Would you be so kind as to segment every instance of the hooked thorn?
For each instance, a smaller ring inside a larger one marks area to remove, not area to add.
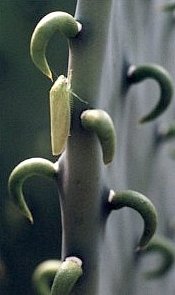
[[[82,262],[79,258],[75,257],[67,257],[64,262],[61,263],[61,265],[58,270],[54,279],[54,281],[51,290],[51,295],[66,295],[70,294],[71,291],[75,285],[77,281],[83,273],[82,270]]]
[[[32,276],[32,281],[38,295],[50,295],[50,281],[54,281],[53,280],[62,263],[61,261],[57,260],[48,260],[39,264],[36,268]]]
[[[137,211],[142,217],[144,221],[144,230],[138,245],[137,250],[136,248],[137,251],[146,247],[146,246],[153,236],[156,230],[157,224],[157,213],[155,208],[151,201],[146,197],[140,193],[134,191],[128,190],[119,192],[115,192],[112,190],[110,190],[108,201],[109,208],[112,210],[116,210],[120,209],[124,207],[129,207]]]
[[[153,239],[152,239],[142,253],[141,251],[140,254],[148,254],[152,252],[159,253],[162,257],[162,262],[160,266],[157,269],[144,273],[145,278],[148,279],[154,279],[159,278],[166,274],[172,267],[174,263],[175,259],[175,247],[173,243],[173,242],[166,238],[161,236],[154,236]]]
[[[146,79],[151,78],[155,80],[159,83],[161,92],[159,100],[157,104],[153,110],[149,113],[140,119],[140,123],[143,123],[148,122],[154,119],[155,119],[165,111],[169,105],[172,99],[174,90],[173,83],[173,81],[170,75],[162,66],[155,64],[145,64],[139,66],[131,65],[128,70],[127,76],[129,84],[131,85],[142,81]]]
[[[50,13],[41,19],[37,25],[32,35],[31,41],[30,50],[31,57],[34,63],[40,70],[44,74],[53,81],[52,74],[49,66],[46,59],[46,48],[49,41],[53,34],[57,31],[59,31],[69,39],[77,36],[77,34],[81,31],[82,27],[82,26],[79,22],[74,19],[74,17],[67,13],[65,12],[58,11]]]
[[[83,127],[87,130],[94,132],[97,136],[101,144],[103,154],[103,158],[104,164],[106,164],[110,163],[113,159],[115,151],[115,148],[116,134],[113,122],[109,115],[104,111],[99,109],[94,109],[92,110],[88,110],[84,111],[81,115],[81,122]]]
[[[44,176],[48,177],[54,180],[56,180],[56,175],[57,177],[58,170],[55,164],[54,164],[48,160],[41,158],[32,158],[24,161],[17,165],[14,169],[10,175],[8,183],[9,192],[18,208],[20,209],[21,213],[29,219],[32,224],[33,222],[33,218],[31,213],[25,201],[22,189],[24,181],[29,177],[34,176],[32,175]]]

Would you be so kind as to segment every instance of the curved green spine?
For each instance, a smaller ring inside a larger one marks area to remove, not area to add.
[[[158,268],[148,272],[144,273],[145,278],[148,279],[154,279],[159,278],[166,274],[171,269],[174,264],[175,258],[175,247],[172,241],[171,241],[164,237],[160,236],[155,236],[149,243],[145,250],[144,250],[143,254],[148,254],[152,252],[156,253],[160,253],[161,257],[162,257],[162,261],[159,267]]]
[[[82,274],[82,262],[79,258],[75,257],[68,257],[61,265],[54,279],[54,281],[51,290],[51,295],[66,295],[70,294],[71,291],[75,284]]]
[[[25,201],[22,189],[23,189],[23,184],[26,179],[34,175],[50,177],[49,178],[56,180],[56,178],[58,171],[56,167],[53,163],[48,160],[40,158],[32,158],[24,161],[17,165],[14,169],[10,175],[8,183],[9,192],[18,208],[20,209],[21,213],[29,219],[32,224],[33,222],[33,218],[31,213]]]
[[[134,191],[128,190],[120,192],[115,192],[111,189],[109,196],[108,202],[110,210],[116,210],[120,209],[124,207],[129,207],[137,211],[142,217],[144,221],[144,230],[138,245],[137,250],[141,250],[141,249],[145,248],[148,243],[153,236],[156,230],[157,224],[157,213],[155,208],[151,201],[146,197],[140,193]]]
[[[101,144],[103,154],[103,158],[104,164],[106,164],[110,163],[113,159],[115,152],[115,147],[116,135],[114,125],[111,118],[110,117],[105,111],[97,109],[93,109],[95,110],[88,110],[84,111],[81,115],[81,122],[83,127],[88,130],[94,132],[97,136]]]
[[[143,117],[141,118],[139,122],[142,123],[148,122],[154,119],[155,119],[165,111],[169,105],[172,99],[174,90],[173,83],[172,79],[169,73],[162,67],[156,64],[147,64],[143,65],[137,66],[132,65],[129,67],[128,74],[128,80],[129,84],[133,84],[138,83],[146,79],[150,78],[155,80],[159,83],[160,87],[160,91],[161,91],[159,100],[157,104],[153,110],[149,113]]]
[[[39,264],[36,268],[32,276],[32,279],[34,287],[38,295],[50,295],[50,281],[54,279],[56,273],[59,269],[62,263],[61,261],[57,260],[48,260]]]
[[[55,12],[49,13],[49,14],[42,18],[38,24],[37,25],[32,35],[30,47],[30,52],[32,59],[34,63],[40,70],[44,74],[49,78],[53,80],[51,71],[47,62],[46,57],[46,49],[47,45],[53,34],[57,31],[59,31],[69,39],[74,37],[81,31],[82,27],[82,25],[78,22],[69,14],[65,12],[57,11]]]

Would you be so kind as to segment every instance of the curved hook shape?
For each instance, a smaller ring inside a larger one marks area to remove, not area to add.
[[[83,127],[88,130],[91,131],[95,132],[101,144],[103,154],[103,158],[104,164],[106,164],[110,163],[113,159],[115,151],[115,147],[116,135],[114,125],[111,118],[110,117],[105,111],[99,109],[96,109],[92,110],[88,110],[84,111],[81,115],[81,122]]]
[[[53,281],[57,271],[59,271],[62,262],[58,260],[48,260],[39,264],[36,268],[33,274],[32,278],[33,284],[35,288],[38,295],[50,295],[51,290],[50,289],[50,282],[52,279]]]
[[[174,263],[175,259],[175,247],[173,243],[169,240],[168,239],[161,236],[155,236],[149,243],[145,250],[139,254],[148,254],[152,252],[160,253],[162,257],[162,264],[157,269],[144,273],[145,278],[150,279],[155,279],[161,277],[167,273],[172,267]]]
[[[15,203],[20,210],[23,215],[27,217],[30,221],[32,224],[33,222],[33,218],[31,213],[24,199],[24,197],[22,189],[24,181],[29,177],[33,176],[34,175],[45,176],[55,180],[58,173],[58,171],[57,166],[48,160],[41,158],[32,158],[24,161],[17,165],[12,172],[9,178],[8,186],[10,195],[12,196]]]
[[[169,73],[162,67],[156,64],[147,64],[143,65],[137,66],[132,65],[129,67],[127,77],[130,84],[134,84],[142,81],[149,78],[155,79],[159,84],[161,89],[160,99],[154,109],[148,114],[142,118],[140,119],[140,123],[143,123],[148,122],[156,118],[160,115],[166,110],[170,103],[171,102],[174,90],[173,87],[173,82],[171,77]]]
[[[58,295],[58,294],[62,295],[66,295],[70,294],[71,291],[75,284],[82,274],[82,262],[79,258],[75,257],[67,257],[64,262],[62,262],[61,266],[60,266],[58,271],[56,274],[51,290],[51,295]]]
[[[45,54],[47,45],[49,41],[53,34],[57,31],[59,31],[69,39],[74,37],[81,31],[82,27],[82,25],[78,22],[69,14],[65,12],[57,11],[58,12],[54,12],[50,13],[41,19],[39,23],[37,25],[32,35],[30,49],[30,53],[33,61],[36,66],[37,67],[49,78],[53,81],[52,74],[48,64],[46,58]]]
[[[148,243],[153,236],[156,230],[157,224],[157,213],[155,208],[151,201],[146,197],[140,193],[134,191],[128,190],[120,192],[115,192],[112,190],[110,190],[109,199],[108,197],[108,202],[110,210],[116,210],[120,209],[124,207],[129,207],[139,212],[142,217],[144,221],[144,230],[138,246],[136,250],[140,250],[145,248]]]

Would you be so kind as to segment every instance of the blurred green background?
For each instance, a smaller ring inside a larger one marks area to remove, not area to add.
[[[50,12],[58,10],[66,11],[72,14],[75,12],[76,0],[67,1],[61,0],[0,0],[0,7],[0,124],[0,156],[1,160],[0,171],[0,294],[5,295],[35,294],[31,282],[31,276],[34,269],[37,264],[42,261],[51,258],[60,258],[60,252],[61,232],[59,202],[57,190],[53,183],[46,179],[34,178],[29,179],[24,187],[27,201],[34,217],[34,225],[30,225],[28,221],[24,219],[10,200],[7,188],[8,177],[13,168],[20,162],[28,158],[35,157],[42,157],[55,161],[51,154],[50,142],[49,105],[48,93],[52,83],[35,67],[31,60],[29,52],[30,41],[32,33],[37,23],[42,17]],[[65,39],[58,34],[54,35],[48,47],[47,55],[50,65],[57,75],[66,74],[67,70],[68,52],[68,47]]]

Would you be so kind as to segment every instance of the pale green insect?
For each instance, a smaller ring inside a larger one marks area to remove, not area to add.
[[[51,134],[51,140],[52,154],[55,155],[59,155],[64,151],[70,131],[71,117],[71,106],[72,96],[74,96],[84,103],[86,103],[86,102],[82,100],[76,95],[72,92],[71,87],[71,74],[67,79],[64,75],[60,75],[53,85],[50,91],[50,112]]]

